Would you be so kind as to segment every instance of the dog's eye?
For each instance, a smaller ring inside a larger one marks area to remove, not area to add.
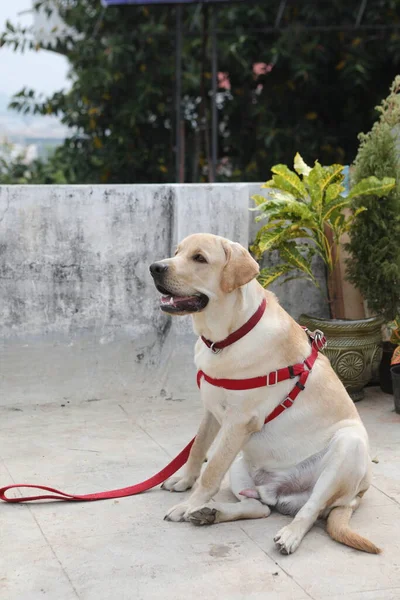
[[[207,263],[207,261],[204,257],[203,255],[199,254],[195,254],[192,258],[195,262],[202,263]]]

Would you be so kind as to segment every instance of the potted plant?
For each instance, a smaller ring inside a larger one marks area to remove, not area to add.
[[[388,326],[391,332],[390,342],[394,345],[394,351],[392,355],[391,362],[392,391],[394,396],[395,411],[400,415],[400,317],[391,322]]]
[[[386,194],[396,185],[393,178],[379,179],[373,176],[359,181],[345,197],[343,165],[321,166],[317,160],[312,168],[305,164],[300,155],[296,154],[293,172],[285,165],[277,165],[272,168],[273,177],[262,186],[267,189],[267,196],[257,195],[253,197],[260,215],[256,219],[268,221],[259,231],[252,249],[257,258],[270,251],[277,250],[281,259],[281,264],[260,270],[260,282],[265,287],[280,277],[285,276],[286,280],[298,277],[305,277],[318,286],[312,267],[312,259],[317,254],[325,264],[331,320],[305,315],[300,316],[300,323],[312,329],[322,329],[328,338],[328,346],[325,351],[333,367],[355,401],[363,396],[363,388],[370,379],[372,363],[381,357],[381,328],[383,321],[380,316],[355,321],[342,319],[333,311],[334,269],[338,259],[338,248],[342,236],[365,209],[362,205],[353,211],[343,211],[351,206],[353,199],[363,196],[381,196]]]
[[[392,321],[388,323],[387,322],[383,328],[384,336],[382,359],[379,368],[379,378],[378,382],[383,392],[389,394],[394,394],[393,381],[392,366],[400,363],[400,321],[398,317]]]
[[[353,168],[352,181],[355,185],[364,178],[374,175],[380,178],[387,177],[396,177],[396,185],[378,201],[377,196],[373,193],[360,199],[354,197],[352,207],[355,211],[361,204],[369,210],[361,213],[352,226],[350,242],[346,246],[349,256],[347,267],[348,278],[360,291],[365,301],[367,314],[381,314],[387,323],[400,314],[400,158],[398,145],[400,137],[400,75],[392,83],[389,95],[377,108],[379,115],[370,132],[360,135],[360,144]],[[383,355],[379,370],[379,380],[382,390],[387,393],[393,393],[390,365],[395,346],[387,339],[383,344]]]

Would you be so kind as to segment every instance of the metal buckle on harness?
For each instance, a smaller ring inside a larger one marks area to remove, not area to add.
[[[214,347],[216,342],[213,342],[210,347],[210,350],[215,354],[216,354],[220,353],[222,349],[220,348],[216,348]]]
[[[274,387],[278,382],[278,371],[276,370],[267,374],[267,384],[266,382],[267,387]],[[272,375],[275,374],[275,379],[274,383],[272,383],[270,382],[271,378],[271,374]]]
[[[280,403],[280,407],[281,406],[285,409],[289,408],[293,405],[294,401],[294,400],[289,397],[287,397]],[[284,403],[289,402],[290,402],[290,405],[288,406]]]
[[[320,330],[317,329],[313,334],[315,343],[316,343],[318,350],[323,350],[327,345],[327,341],[325,338],[324,333]]]

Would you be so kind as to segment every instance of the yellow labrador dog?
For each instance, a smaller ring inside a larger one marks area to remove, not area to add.
[[[198,525],[268,517],[272,508],[294,517],[290,524],[281,529],[273,540],[282,554],[293,553],[319,516],[327,519],[327,531],[332,538],[351,547],[371,553],[380,553],[379,548],[350,529],[348,525],[350,518],[370,484],[370,461],[367,434],[352,401],[325,356],[318,354],[306,384],[290,408],[266,424],[264,419],[289,395],[297,378],[277,382],[270,378],[269,384],[255,389],[229,390],[212,383],[213,379],[238,380],[258,377],[303,362],[310,354],[310,339],[304,331],[282,308],[273,294],[263,289],[255,279],[259,271],[258,265],[245,248],[224,238],[208,234],[196,234],[188,237],[178,245],[175,256],[152,264],[150,270],[161,297],[161,310],[174,315],[192,314],[195,333],[213,342],[220,342],[246,324],[265,305],[261,318],[239,339],[217,352],[199,337],[195,347],[195,362],[198,369],[208,377],[201,380],[201,395],[205,413],[183,474],[169,479],[162,485],[167,491],[182,492],[193,487],[191,495],[168,512],[165,518],[170,521],[188,521]],[[221,503],[212,501],[229,469],[232,493],[241,502]],[[201,470],[206,454],[218,433],[217,448],[202,473]]]

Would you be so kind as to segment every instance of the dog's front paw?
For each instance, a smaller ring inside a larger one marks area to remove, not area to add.
[[[187,518],[192,524],[200,526],[213,524],[218,522],[218,511],[215,505],[210,503],[203,506],[188,512]]]
[[[162,484],[161,489],[169,491],[182,492],[192,488],[196,480],[196,478],[188,476],[179,477],[175,476],[168,479]]]
[[[303,537],[302,533],[298,524],[292,523],[284,527],[280,530],[274,538],[275,543],[277,547],[281,554],[288,555],[294,552],[298,548]]]
[[[172,507],[165,515],[164,520],[176,522],[182,522],[188,520],[186,515],[190,506],[186,503],[181,503]]]

